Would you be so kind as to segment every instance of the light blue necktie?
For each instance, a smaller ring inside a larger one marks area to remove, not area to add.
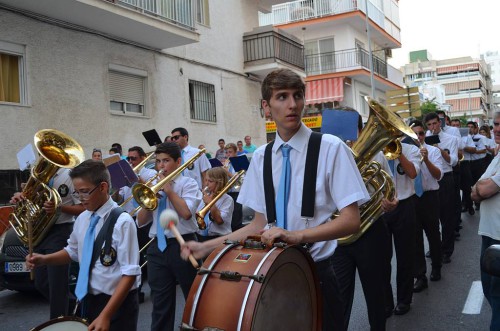
[[[56,176],[53,176],[49,181],[48,185],[51,189],[53,187],[54,183],[54,177]]]
[[[95,228],[100,218],[101,217],[94,212],[90,219],[90,223],[88,228],[84,239],[84,243],[78,278],[77,283],[75,290],[75,294],[80,302],[84,298],[88,291],[89,276],[90,266],[92,258],[95,234]]]
[[[395,174],[395,160],[388,160],[388,163],[391,170],[393,177]]]
[[[415,192],[418,197],[420,197],[422,196],[424,192],[422,182],[422,178],[421,173],[420,171],[414,181]]]
[[[206,226],[207,227],[203,230],[201,230],[201,234],[204,236],[208,236],[209,226],[211,223],[211,221],[209,217],[210,212],[209,212],[205,215],[204,219]]]
[[[184,150],[181,150],[181,164],[182,166],[185,162],[184,156],[185,152]],[[185,175],[184,172],[186,170],[183,170],[182,173],[183,177]]]
[[[287,227],[287,205],[289,196],[290,186],[291,167],[290,164],[289,156],[291,148],[289,145],[285,144],[281,146],[282,156],[283,154],[282,170],[277,198],[276,203],[276,210],[277,226],[286,229]]]
[[[161,225],[160,218],[161,212],[165,210],[166,208],[166,197],[162,196],[159,202],[159,204],[157,214],[157,239],[158,249],[162,252],[164,252],[167,246],[167,244],[166,239],[164,234],[164,230]]]

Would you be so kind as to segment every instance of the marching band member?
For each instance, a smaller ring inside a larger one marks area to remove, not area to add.
[[[210,209],[205,215],[206,230],[198,230],[198,237],[201,242],[205,241],[224,235],[231,233],[231,222],[234,204],[232,198],[225,192]],[[225,170],[219,167],[209,169],[206,173],[205,178],[206,187],[203,192],[203,202],[199,206],[198,211],[202,209],[214,199],[225,187],[228,181],[228,177]]]
[[[195,214],[202,197],[201,192],[195,180],[187,176],[180,175],[165,184],[159,193],[161,196],[157,210],[151,211],[142,208],[137,217],[137,223],[140,228],[152,222],[148,237],[157,239],[147,248],[147,256],[148,280],[151,290],[153,305],[151,330],[174,330],[176,298],[176,283],[179,283],[185,298],[187,298],[191,286],[197,273],[192,264],[181,259],[179,244],[171,232],[160,227],[159,217],[162,211],[168,208],[176,211],[179,216],[178,230],[186,241],[191,240],[196,241],[197,224],[195,220]],[[155,153],[157,168],[163,171],[159,176],[159,181],[170,174],[181,165],[181,151],[178,144],[171,142],[157,145]]]
[[[243,217],[242,206],[237,200],[239,193],[240,188],[236,188],[232,187],[228,193],[232,198],[234,202],[234,206],[231,224],[232,231],[235,231],[242,227],[243,227],[242,220]],[[226,162],[224,168],[228,177],[231,178],[236,172],[234,168],[230,162],[230,157],[237,157],[237,148],[234,143],[230,143],[225,146],[226,158]]]
[[[262,86],[262,105],[265,111],[271,114],[277,126],[277,135],[274,143],[260,147],[255,151],[237,201],[255,210],[255,218],[250,224],[233,233],[202,243],[191,241],[183,245],[182,254],[185,260],[191,252],[196,257],[204,257],[226,240],[239,240],[260,232],[262,241],[266,243],[276,240],[282,240],[290,244],[311,243],[310,253],[315,262],[319,277],[323,301],[323,330],[342,329],[344,305],[341,301],[334,271],[332,265],[332,257],[337,244],[336,239],[359,231],[360,221],[358,205],[370,199],[355,163],[351,152],[341,140],[331,135],[314,135],[313,141],[321,146],[318,151],[316,184],[310,186],[313,194],[307,196],[307,201],[315,193],[312,205],[313,216],[301,218],[300,206],[305,188],[302,184],[309,174],[304,173],[309,139],[313,132],[301,122],[305,101],[305,85],[300,76],[288,69],[282,69],[271,72],[264,80]],[[329,218],[337,208],[341,214],[333,220]],[[277,226],[268,229],[267,224],[276,221]],[[275,196],[268,187],[264,189],[265,185],[274,188]],[[266,192],[270,195],[266,206]],[[263,180],[263,176],[271,178],[267,181]]]
[[[102,161],[86,160],[72,170],[70,175],[75,189],[74,195],[78,196],[86,210],[78,216],[66,247],[59,251],[48,255],[34,254],[25,258],[29,268],[46,265],[67,265],[72,260],[80,262],[80,270],[75,293],[78,299],[83,301],[83,317],[87,318],[90,323],[89,330],[136,330],[138,317],[138,303],[137,288],[140,282],[139,251],[136,236],[136,227],[131,217],[125,213],[121,213],[114,218],[115,224],[107,233],[106,240],[111,240],[109,260],[102,253],[93,260],[94,239],[111,220],[110,216],[118,205],[109,197],[110,175]]]

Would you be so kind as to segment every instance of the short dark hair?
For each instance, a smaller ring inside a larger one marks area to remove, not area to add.
[[[174,142],[165,142],[167,143],[162,143],[157,145],[156,147],[155,154],[159,154],[162,153],[167,154],[176,161],[181,157],[181,150],[178,144]]]
[[[129,147],[128,151],[131,152],[135,151],[136,152],[140,155],[138,156],[145,157],[146,155],[146,154],[143,149],[139,146],[134,146],[130,148]]]
[[[430,120],[437,119],[438,121],[440,120],[438,114],[435,112],[431,112],[433,113],[429,113],[425,116],[424,121],[426,123],[430,121]]]
[[[419,120],[412,120],[409,125],[415,127],[421,127],[425,129],[423,122]]]
[[[445,111],[441,110],[436,110],[435,112],[438,116],[438,118],[440,114],[441,115],[446,116]]]
[[[269,103],[274,89],[287,89],[289,88],[298,89],[304,93],[304,99],[305,97],[305,85],[301,77],[296,73],[289,69],[280,69],[273,71],[267,75],[262,84],[261,89],[262,98]]]
[[[114,152],[112,153],[120,154],[119,150],[115,147],[111,147],[113,148],[110,148],[109,152]]]
[[[225,143],[225,140],[222,138],[221,137],[218,141],[218,142],[222,142],[221,141]]]
[[[451,122],[456,122],[460,123],[462,122],[458,119],[451,119]]]
[[[100,184],[102,182],[106,182],[109,186],[110,182],[110,175],[108,170],[103,162],[90,159],[84,161],[70,171],[70,179],[80,178],[96,185]]]
[[[174,129],[171,131],[171,135],[172,134],[177,131],[183,136],[189,136],[189,135],[188,131],[184,128],[183,127],[179,127]]]
[[[467,123],[467,127],[469,125],[473,125],[474,128],[477,128],[478,126],[478,124],[476,122],[472,121],[468,121]]]
[[[121,144],[117,143],[113,143],[111,146],[112,148],[116,148],[119,152],[121,154],[123,149],[122,148]]]

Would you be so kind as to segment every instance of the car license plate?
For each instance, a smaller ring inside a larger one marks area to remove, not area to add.
[[[5,265],[5,273],[14,273],[27,272],[30,270],[28,270],[25,262],[6,262]]]

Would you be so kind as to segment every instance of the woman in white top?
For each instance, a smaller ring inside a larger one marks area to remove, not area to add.
[[[201,242],[223,235],[231,233],[231,223],[234,204],[233,199],[225,192],[210,209],[205,215],[206,230],[198,230],[198,237]],[[228,179],[225,168],[220,167],[219,167],[209,169],[206,173],[205,184],[206,185],[203,191],[203,203],[201,203],[198,210],[202,209],[212,201],[223,189],[227,185]]]

